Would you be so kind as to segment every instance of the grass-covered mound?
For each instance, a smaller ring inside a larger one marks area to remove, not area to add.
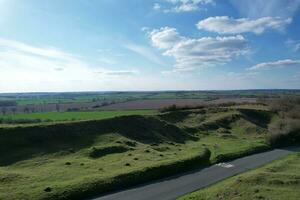
[[[128,186],[159,178],[209,163],[210,151],[200,146],[188,146],[195,138],[176,126],[151,116],[124,116],[106,120],[77,122],[72,123],[5,128],[0,129],[0,199],[80,199],[84,197]]]
[[[83,148],[92,146],[98,136],[107,133],[117,133],[127,138],[144,143],[159,143],[164,141],[183,142],[187,139],[193,138],[177,127],[153,117],[135,116],[127,116],[125,117],[118,117],[110,119],[98,121],[94,121],[78,122],[62,124],[44,125],[24,127],[8,128],[4,128],[0,129],[0,166],[13,163],[21,160],[30,158],[38,155],[66,151],[77,151]]]
[[[267,124],[260,124],[255,121],[252,113],[243,112],[237,108],[215,107],[206,108],[179,110],[164,113],[154,116],[125,116],[102,120],[74,122],[48,125],[41,125],[4,128],[0,129],[0,199],[80,199],[84,197],[98,194],[113,190],[119,189],[184,171],[192,168],[249,154],[266,149]]]

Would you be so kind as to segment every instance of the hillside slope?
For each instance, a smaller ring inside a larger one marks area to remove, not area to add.
[[[59,124],[4,128],[0,129],[0,199],[77,199],[121,188],[170,175],[201,166],[249,154],[269,148],[266,142],[267,126],[274,113],[258,110],[247,111],[236,108],[210,108],[208,109],[194,109],[164,113],[154,116],[124,116],[110,119]],[[266,120],[261,120],[263,115]]]

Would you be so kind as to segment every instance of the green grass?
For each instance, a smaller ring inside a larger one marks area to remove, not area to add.
[[[12,114],[0,115],[0,119],[10,119],[14,120],[25,119],[40,119],[41,121],[45,121],[49,120],[54,121],[62,121],[89,120],[98,120],[110,118],[120,116],[135,115],[139,115],[154,114],[158,111],[152,110],[125,110],[123,111],[95,111],[87,112],[89,111],[68,112],[48,112],[26,113],[22,113]]]
[[[230,200],[234,199],[237,200],[262,199],[279,200],[285,199],[290,200],[298,200],[300,196],[300,152],[291,155],[283,159],[270,163],[265,166],[242,174],[225,180],[211,186],[179,198],[179,200],[213,200],[217,199]]]
[[[81,127],[88,127],[68,136],[68,127],[62,128],[58,128],[66,131],[58,132],[47,127],[43,127],[35,131],[34,127],[24,128],[19,132],[8,129],[0,133],[2,137],[0,151],[1,155],[0,168],[0,199],[53,199],[76,198],[81,198],[87,189],[89,195],[96,191],[101,192],[109,190],[108,187],[112,188],[119,186],[120,179],[123,186],[125,181],[127,186],[144,177],[147,174],[156,169],[157,173],[151,175],[148,179],[163,176],[159,172],[160,167],[173,165],[174,163],[187,161],[204,153],[204,147],[189,144],[193,141],[175,142],[180,136],[175,134],[185,134],[180,132],[172,131],[176,137],[173,142],[172,136],[164,135],[168,130],[167,126],[161,125],[159,121],[147,122],[148,124],[154,123],[152,128],[147,131],[147,127],[134,128],[127,134],[125,126],[112,119],[107,121],[105,125],[98,126],[89,122]],[[121,128],[115,133],[108,133],[112,130],[102,131],[111,125]],[[140,134],[148,134],[151,138],[145,140],[137,135],[144,130],[148,132]],[[142,124],[142,122],[137,121],[133,118],[132,122],[126,121],[127,124],[133,123]],[[127,173],[136,178],[132,179],[124,178]],[[113,147],[122,147],[122,151],[116,151]],[[43,191],[47,188],[51,188],[51,192]],[[178,167],[173,167],[166,172],[176,169]],[[76,124],[72,126],[75,129],[78,125]],[[95,129],[90,132],[87,130],[93,128]],[[142,172],[142,176],[135,176]],[[153,126],[160,126],[157,129]],[[48,138],[44,142],[43,138]],[[18,134],[26,134],[22,136]],[[95,148],[97,152],[95,156]],[[42,134],[46,136],[39,136]]]
[[[265,138],[268,133],[265,125],[257,124],[251,115],[243,114],[238,109],[210,108],[211,109],[178,111],[164,114],[143,116],[125,116],[95,121],[83,121],[53,124],[49,125],[38,125],[4,128],[0,129],[0,199],[76,199],[117,189],[180,172],[195,167],[207,164],[207,152],[211,153],[210,162],[213,163],[222,160],[226,160],[263,150],[268,148]],[[207,123],[209,128],[203,129]]]

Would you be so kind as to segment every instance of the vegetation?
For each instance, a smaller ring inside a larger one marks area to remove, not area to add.
[[[218,199],[227,200],[235,199],[237,200],[260,199],[265,199],[280,200],[284,199],[295,200],[299,199],[300,193],[300,177],[299,173],[300,169],[300,153],[298,152],[283,159],[279,160],[265,166],[225,180],[206,188],[181,197],[179,200],[214,200]]]
[[[90,120],[97,120],[110,118],[119,116],[136,115],[154,114],[157,111],[153,110],[129,110],[125,111],[93,111],[59,112],[48,112],[26,113],[20,113],[12,114],[0,115],[0,124],[16,124],[37,123],[42,122],[63,121],[67,121]]]
[[[8,101],[15,102],[19,105],[45,104],[66,103],[100,102],[103,101],[110,102],[112,101],[119,102],[142,99],[198,99],[211,100],[219,98],[230,98],[234,97],[236,98],[247,97],[253,98],[274,97],[278,97],[281,95],[299,95],[300,94],[299,90],[236,90],[232,91],[228,90],[229,91],[173,91],[151,92],[95,92],[55,93],[28,93],[6,94],[0,94],[0,101]]]
[[[1,102],[0,100],[0,107],[9,106],[16,106],[17,104],[17,102],[15,101],[6,100],[2,100]]]
[[[29,126],[8,127],[0,128],[0,199],[78,199],[113,190],[167,176],[197,167],[246,155],[270,148],[265,140],[268,134],[267,124],[277,115],[263,109],[250,108],[220,107],[208,107],[197,109],[178,110],[174,111],[145,116],[136,115],[116,117],[111,119],[48,124],[40,124]],[[244,109],[253,109],[249,111]]]
[[[277,120],[273,120],[275,121],[269,125],[269,129],[270,133],[269,141],[272,146],[283,146],[292,145],[300,142],[300,97],[286,97],[269,101],[267,102],[270,106],[270,110],[278,114]]]

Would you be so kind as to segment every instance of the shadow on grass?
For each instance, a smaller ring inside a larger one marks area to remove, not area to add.
[[[188,139],[192,139],[194,138],[177,127],[154,117],[137,116],[124,116],[105,120],[77,122],[71,123],[47,125],[41,125],[26,127],[4,128],[0,129],[0,166],[8,165],[22,160],[27,159],[43,154],[53,153],[62,151],[69,152],[74,152],[86,147],[90,147],[94,142],[96,137],[102,134],[109,133],[118,133],[130,139],[145,143],[157,143],[165,141],[171,141],[180,143],[184,143]]]

